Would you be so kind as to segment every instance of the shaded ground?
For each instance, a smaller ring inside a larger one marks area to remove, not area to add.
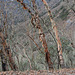
[[[55,70],[47,71],[49,70],[42,70],[36,71],[32,70],[23,72],[19,71],[13,72],[15,71],[12,71],[0,72],[0,75],[75,75],[75,68],[73,69],[67,69]]]

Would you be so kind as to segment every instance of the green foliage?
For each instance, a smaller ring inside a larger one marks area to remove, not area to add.
[[[25,70],[29,70],[29,64],[28,60],[25,60],[25,62],[23,61],[22,60],[19,64],[19,70],[24,71]]]
[[[60,14],[59,17],[60,18],[63,20],[67,19],[68,14],[69,14],[68,10],[67,10],[64,8]]]
[[[66,20],[69,13],[69,12],[63,5],[59,8],[61,9],[56,10],[53,14],[53,17],[57,16],[55,15],[58,14],[60,12],[61,12],[58,17],[59,18],[63,20]]]
[[[74,50],[71,46],[70,43],[71,43],[67,38],[63,37],[61,38],[62,46],[63,54],[65,65],[67,68],[71,67],[75,67],[74,63],[75,64],[74,62],[75,62],[74,60],[75,60],[74,56],[75,54],[74,52],[73,54]]]
[[[64,9],[64,8],[63,4],[60,8],[60,9],[57,10],[57,8],[53,14],[52,12],[53,15],[53,19],[56,15],[57,14],[62,10]]]
[[[61,1],[60,1],[54,6],[52,7],[55,8],[60,5]]]
[[[40,17],[44,16],[47,12],[45,11],[43,12],[38,16]]]
[[[27,40],[25,43],[24,41],[24,46],[28,46],[29,44],[29,42]]]
[[[13,39],[11,40],[7,39],[7,43],[9,43],[13,49],[12,48],[12,54],[14,51],[13,51],[14,49],[16,53],[18,53],[16,54],[20,53],[20,55],[22,55],[23,51],[22,53],[23,46],[22,48],[17,42],[21,43],[25,48],[26,49],[26,53],[28,57],[30,60],[32,68],[32,70],[45,70],[47,69],[46,66],[48,67],[47,63],[46,63],[44,50],[43,47],[41,51],[40,52],[34,43],[30,43],[34,45],[31,48],[27,34],[26,36],[21,33],[25,33],[23,34],[27,33],[25,26],[26,25],[27,25],[29,29],[29,33],[31,37],[32,36],[34,32],[31,30],[33,30],[33,26],[30,25],[30,21],[29,23],[26,21],[31,19],[31,17],[28,12],[26,14],[22,8],[19,8],[20,11],[17,10],[16,12],[15,10],[13,11],[17,13],[13,13],[10,9],[8,12],[10,11],[10,12],[14,14],[9,16],[9,12],[7,15],[8,16],[7,20],[9,20],[8,23],[10,25],[11,23],[12,19],[15,19],[12,21],[14,21],[13,25],[15,26],[13,29],[14,29],[14,33],[15,34],[11,35],[12,31],[12,28],[13,27],[9,26],[9,30],[8,28],[9,35],[7,36],[12,36],[11,38]],[[75,53],[74,48],[71,47],[70,43],[71,43],[67,38],[63,37],[61,37],[62,46],[63,54],[65,65],[67,67],[75,67]],[[46,38],[49,52],[50,52],[50,56],[53,63],[54,68],[57,68],[58,63],[58,59],[57,54],[58,56],[57,50],[57,46],[55,42],[54,44],[53,38],[49,38],[49,40],[47,36]],[[69,13],[67,9],[62,5],[59,9],[56,9],[55,13],[52,13],[54,18],[57,14],[59,15],[59,19],[60,18],[63,20],[65,20],[67,17]],[[27,60],[26,56],[24,56],[22,57],[24,58],[20,59],[22,56],[20,56],[19,57],[19,70],[23,71],[26,70],[30,70],[30,65],[28,59]],[[52,27],[51,24],[49,16],[47,16],[43,18],[44,22],[43,22],[41,18],[40,19],[41,24],[42,28],[47,35],[49,34],[48,31]],[[34,39],[37,44],[42,47],[42,43],[39,44],[39,41],[37,41],[39,37],[37,28],[35,31]],[[46,11],[42,11],[42,13],[38,16],[41,17],[42,17],[48,12]],[[55,8],[60,5],[60,4],[62,0],[61,0],[52,8]],[[21,25],[24,21],[25,23],[23,28],[22,26],[24,25]],[[0,72],[1,70],[1,62],[0,64]],[[71,7],[74,9],[75,6]],[[14,54],[13,57],[17,55],[15,54]],[[32,28],[29,28],[29,24],[30,26]],[[12,4],[11,6],[9,6],[11,9]],[[19,51],[16,52],[16,49],[17,50]],[[14,8],[17,9],[17,8],[18,7]],[[61,13],[59,14],[58,14],[59,12]],[[29,18],[26,17],[30,16],[29,17]],[[14,61],[17,62],[17,61],[18,60]],[[39,5],[38,2],[37,4]],[[22,28],[20,28],[21,26]],[[9,42],[10,40],[10,44]]]
[[[61,41],[62,45],[63,55],[64,61],[66,68],[73,67],[75,67],[74,63],[75,65],[75,61],[73,60],[75,60],[74,55],[75,57],[75,53],[74,50],[70,44],[71,44],[71,41],[64,37],[61,37]],[[55,45],[52,44],[54,43],[50,44],[49,43],[48,48],[51,54],[50,57],[51,55],[51,59],[53,63],[53,65],[56,69],[57,67],[58,63],[57,65],[58,61],[57,54],[58,56],[57,50],[57,46]]]

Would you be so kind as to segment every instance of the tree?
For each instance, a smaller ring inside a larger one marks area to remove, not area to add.
[[[62,47],[60,39],[58,35],[58,31],[54,21],[52,17],[51,10],[50,10],[48,5],[46,1],[47,0],[42,0],[42,1],[44,4],[48,12],[48,16],[49,15],[52,26],[53,29],[55,34],[58,47],[59,59],[59,63],[62,68],[64,66],[64,62],[62,52]]]
[[[27,10],[31,15],[32,17],[31,22],[33,25],[36,25],[36,27],[39,31],[39,38],[42,43],[42,45],[44,48],[46,59],[47,62],[50,70],[52,67],[53,69],[52,64],[50,57],[50,52],[49,54],[47,44],[45,38],[45,34],[44,34],[41,26],[40,23],[39,17],[37,12],[38,12],[36,8],[37,8],[36,3],[35,5],[35,0],[32,0],[33,6],[35,13],[36,14],[32,14],[31,10],[27,7],[26,6],[23,2],[24,1],[16,0],[22,4],[24,9],[28,9]],[[35,24],[34,23],[33,21],[35,20]]]

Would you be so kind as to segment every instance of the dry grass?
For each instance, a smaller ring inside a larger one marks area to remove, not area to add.
[[[66,69],[54,70],[48,71],[50,70],[41,70],[37,71],[33,70],[23,72],[19,71],[14,71],[16,72],[12,71],[0,72],[0,75],[75,75],[75,68],[73,69]]]

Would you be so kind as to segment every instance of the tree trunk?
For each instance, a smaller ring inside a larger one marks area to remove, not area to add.
[[[27,10],[30,14],[32,16],[31,23],[34,25],[36,25],[36,27],[39,31],[39,38],[42,43],[42,45],[44,49],[46,57],[46,60],[48,64],[49,68],[49,69],[53,69],[53,65],[50,58],[50,53],[48,51],[47,42],[46,44],[45,34],[43,32],[42,28],[40,24],[40,21],[38,15],[37,6],[35,4],[35,0],[32,0],[33,6],[35,13],[36,14],[32,14],[31,10],[22,2],[24,1],[16,0],[21,3],[22,6],[23,4],[23,8],[26,9],[27,9]],[[35,21],[35,24],[32,22]]]
[[[48,14],[50,18],[51,24],[55,34],[57,42],[59,55],[59,59],[60,61],[59,62],[62,69],[64,66],[64,62],[62,52],[62,47],[60,39],[58,35],[58,31],[54,21],[52,17],[51,11],[46,1],[47,0],[42,0],[42,1],[44,4],[48,12]]]
[[[0,55],[1,57],[2,69],[2,71],[8,71],[8,69],[7,60],[2,51],[1,51]]]
[[[43,48],[44,48],[46,58],[47,64],[48,62],[49,69],[53,69],[53,66],[51,61],[50,54],[48,50],[47,43],[46,44],[45,34],[43,32],[42,27],[41,27],[39,18],[37,8],[35,1],[36,0],[32,0],[33,6],[35,12],[35,16],[34,17],[36,18],[34,18],[36,26],[36,27],[39,31],[39,38],[42,43]]]
[[[2,39],[2,43],[1,43],[3,46],[3,50],[2,51],[5,57],[7,58],[8,56],[9,64],[12,70],[18,70],[18,68],[14,62],[13,58],[12,57],[11,50],[10,52],[10,47],[7,45],[6,40],[3,34],[1,28],[0,31],[0,38]]]

